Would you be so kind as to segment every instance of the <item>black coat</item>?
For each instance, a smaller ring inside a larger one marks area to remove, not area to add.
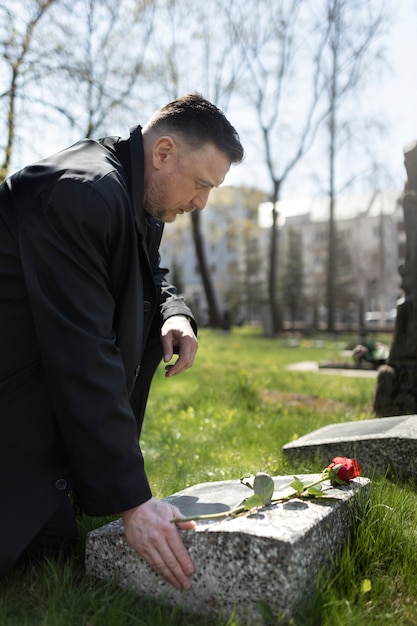
[[[138,442],[136,420],[129,399],[133,389],[147,334],[155,315],[161,315],[161,322],[176,313],[192,317],[191,312],[165,279],[166,270],[160,268],[158,251],[164,224],[143,213],[143,149],[139,126],[128,139],[84,140],[54,156],[22,170],[8,179],[0,189],[0,574],[25,547],[56,508],[69,480],[75,480],[85,511],[92,515],[106,515],[129,509],[146,501],[151,495]]]

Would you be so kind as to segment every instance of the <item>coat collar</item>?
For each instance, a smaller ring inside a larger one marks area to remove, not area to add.
[[[144,156],[142,135],[141,130],[143,128],[139,125],[131,128],[130,133],[130,153],[131,171],[130,171],[132,191],[132,202],[134,210],[136,224],[139,231],[145,236],[146,232],[146,226],[145,213],[143,207],[144,183]]]

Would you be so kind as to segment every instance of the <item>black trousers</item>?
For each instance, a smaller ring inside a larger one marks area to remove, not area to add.
[[[64,495],[62,502],[50,518],[31,542],[22,555],[21,561],[45,555],[53,557],[57,557],[62,554],[64,556],[70,554],[77,544],[78,534],[77,524],[74,509],[68,495]]]
[[[76,513],[79,506],[75,488],[72,500],[67,493],[63,493],[63,500],[54,513],[31,542],[22,556],[23,560],[36,557],[45,554],[54,557],[62,554],[67,556],[76,546],[78,537],[76,517]],[[154,324],[145,347],[140,369],[130,401],[136,417],[138,429],[138,439],[141,431],[150,388],[153,376],[162,358],[162,349],[159,331],[159,324]]]

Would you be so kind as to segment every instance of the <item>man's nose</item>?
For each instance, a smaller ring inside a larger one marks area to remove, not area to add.
[[[204,209],[207,203],[209,195],[211,190],[209,189],[203,189],[205,190],[200,190],[194,197],[192,203],[195,209],[200,210],[200,211]]]

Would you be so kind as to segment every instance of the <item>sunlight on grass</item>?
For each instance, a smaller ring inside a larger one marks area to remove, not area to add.
[[[314,342],[308,342],[306,347],[287,348],[283,340],[271,340],[237,331],[230,334],[202,330],[200,341],[200,354],[196,366],[178,378],[166,379],[161,367],[154,381],[149,400],[148,413],[143,433],[143,448],[152,485],[161,497],[169,494],[177,481],[181,488],[200,482],[233,478],[240,478],[241,474],[263,471],[276,474],[283,470],[282,445],[292,440],[329,423],[370,417],[374,380],[323,376],[319,373],[287,371],[286,367],[291,355],[291,362],[328,359],[335,349],[332,343],[329,352],[322,348],[315,348]],[[164,479],[159,471],[162,456],[164,465],[169,467]]]
[[[257,330],[239,329],[229,333],[204,330],[199,335],[200,349],[194,368],[175,378],[166,380],[162,365],[153,381],[143,433],[142,445],[151,486],[156,497],[163,497],[196,483],[237,478],[260,471],[275,475],[322,471],[317,461],[307,461],[294,465],[283,459],[281,449],[285,443],[330,423],[371,418],[375,380],[323,375],[317,372],[297,372],[286,369],[290,363],[339,359],[350,339],[300,339],[296,347],[286,339],[266,340]],[[312,606],[294,619],[293,626],[371,626],[383,624],[404,626],[417,623],[417,552],[416,548],[417,492],[414,484],[377,475],[372,477],[371,497],[361,514],[356,516],[354,536],[337,559],[334,571],[320,576]],[[128,624],[146,626],[246,626],[232,617],[227,624],[183,614],[137,598],[113,585],[86,578],[83,573],[83,557],[81,545],[77,555],[66,563],[45,562],[16,568],[0,584],[0,625],[5,626],[124,626]],[[107,521],[86,517],[82,521],[83,533]]]

